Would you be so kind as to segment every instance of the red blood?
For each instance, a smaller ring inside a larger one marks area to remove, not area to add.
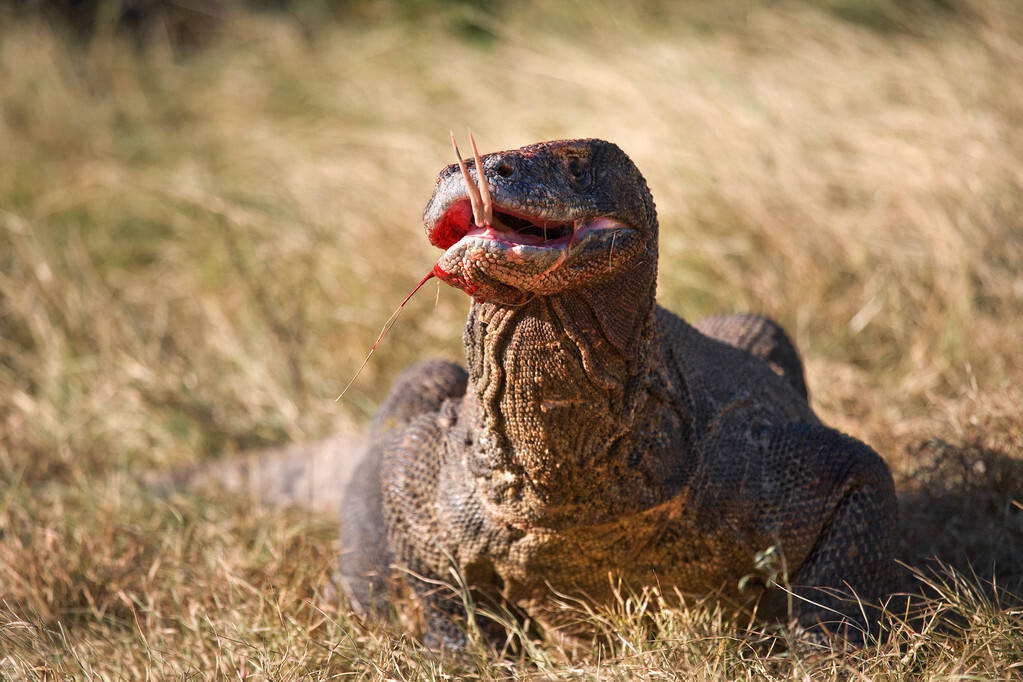
[[[439,221],[429,233],[429,238],[432,244],[442,249],[448,249],[466,235],[473,223],[472,209],[469,200],[462,200],[450,207],[444,214]]]

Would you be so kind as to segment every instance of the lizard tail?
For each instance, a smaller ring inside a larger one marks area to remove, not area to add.
[[[216,490],[248,495],[255,505],[274,507],[295,506],[336,515],[340,506],[342,495],[364,450],[361,436],[339,435],[317,442],[297,444],[281,448],[227,457],[183,471],[154,475],[144,482],[147,486],[168,492],[179,491],[198,492]]]

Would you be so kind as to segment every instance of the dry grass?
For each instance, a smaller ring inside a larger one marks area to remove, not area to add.
[[[398,678],[803,679],[1014,678],[1023,672],[1023,610],[992,584],[1023,594],[1023,361],[1023,17],[1013,1],[914,3],[919,15],[884,2],[833,0],[829,12],[798,3],[620,7],[617,2],[507,8],[495,15],[463,8],[402,17],[381,9],[309,33],[282,17],[239,14],[204,48],[186,56],[157,39],[141,53],[110,36],[72,47],[43,22],[0,20],[0,313],[0,676],[17,679]],[[343,404],[332,402],[394,306],[434,261],[418,222],[436,170],[449,159],[445,131],[470,125],[488,149],[513,147],[539,139],[590,135],[613,139],[631,154],[650,181],[662,218],[661,302],[690,318],[725,309],[755,309],[774,315],[792,330],[807,359],[812,398],[825,420],[869,441],[893,464],[901,490],[906,560],[930,577],[930,618],[909,627],[894,620],[890,639],[857,653],[785,654],[712,602],[651,612],[642,595],[588,617],[604,628],[591,656],[569,660],[553,641],[502,659],[482,649],[460,661],[422,650],[394,624],[367,624],[315,597],[338,552],[332,520],[309,512],[256,509],[234,497],[160,496],[138,484],[139,476],[257,447],[315,438],[362,424],[396,372],[425,351],[458,358],[466,298],[448,288],[416,298]],[[932,554],[953,568],[927,572]]]

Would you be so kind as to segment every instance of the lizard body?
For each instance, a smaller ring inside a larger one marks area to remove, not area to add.
[[[741,602],[758,598],[772,583],[756,560],[772,546],[778,552],[795,595],[792,615],[803,629],[867,629],[871,623],[837,593],[853,590],[867,602],[887,595],[893,581],[892,548],[896,519],[894,488],[887,464],[869,447],[821,424],[808,403],[800,358],[779,326],[755,314],[719,316],[694,327],[655,303],[658,224],[653,200],[639,170],[617,146],[600,140],[553,141],[478,157],[475,175],[458,164],[443,169],[424,216],[428,237],[445,251],[434,272],[473,297],[464,336],[467,369],[442,361],[421,362],[399,378],[371,426],[368,451],[349,485],[342,514],[341,582],[353,606],[370,611],[384,605],[392,567],[407,573],[425,605],[428,644],[457,648],[463,643],[461,601],[436,591],[434,581],[449,579],[452,563],[473,590],[520,610],[542,625],[559,626],[551,591],[607,602],[614,580],[635,589],[652,584],[698,595],[714,591]],[[784,616],[787,599],[782,591],[767,589],[762,610]]]

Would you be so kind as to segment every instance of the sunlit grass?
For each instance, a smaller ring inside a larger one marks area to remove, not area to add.
[[[1023,390],[1019,345],[1023,304],[1023,21],[1014,3],[913,3],[914,14],[882,2],[835,2],[822,11],[801,3],[665,6],[592,3],[403,12],[372,5],[315,29],[281,15],[236,13],[201,47],[186,52],[156,38],[141,50],[110,34],[76,45],[41,21],[0,19],[0,422],[0,673],[15,678],[267,677],[480,678],[875,678],[1013,677],[1023,662],[1023,627],[1018,600],[995,601],[1000,589],[1023,591]],[[661,218],[660,300],[689,319],[726,309],[753,309],[775,316],[791,331],[807,360],[811,397],[824,420],[871,442],[896,470],[907,538],[902,557],[918,567],[933,553],[951,566],[929,574],[928,609],[944,617],[892,626],[891,638],[858,653],[791,654],[713,601],[657,611],[657,594],[604,612],[580,610],[602,633],[589,655],[570,655],[554,637],[498,656],[482,647],[463,660],[424,650],[395,623],[365,623],[319,596],[339,551],[333,519],[310,512],[252,508],[248,498],[171,494],[141,485],[141,477],[264,446],[307,441],[363,425],[398,370],[426,353],[459,359],[466,298],[450,288],[420,291],[342,403],[334,402],[393,309],[435,261],[419,220],[438,168],[450,161],[446,131],[470,126],[487,151],[558,137],[595,136],[614,140],[633,157],[651,184]]]

